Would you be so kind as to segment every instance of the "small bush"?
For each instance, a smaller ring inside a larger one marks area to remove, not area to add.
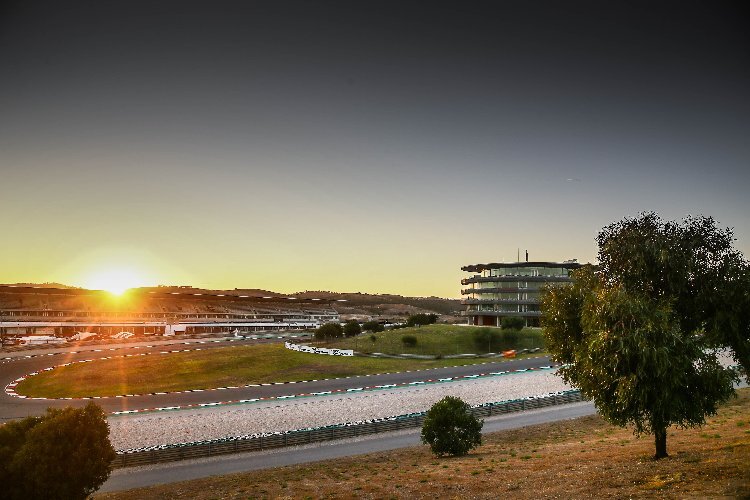
[[[523,318],[515,316],[508,316],[502,318],[501,325],[502,330],[512,330],[519,331],[523,329],[525,325],[525,321]]]
[[[417,337],[413,335],[403,335],[401,339],[402,343],[407,347],[413,347],[417,345]]]
[[[362,326],[362,330],[364,331],[368,331],[374,333],[380,332],[384,330],[384,328],[379,322],[375,321],[367,321],[369,322],[365,322]]]
[[[315,332],[315,338],[319,340],[325,339],[338,338],[343,335],[343,329],[340,324],[336,323],[326,323],[318,328]]]
[[[431,407],[427,414],[422,427],[421,438],[423,443],[430,445],[432,452],[437,456],[447,455],[460,456],[465,455],[472,449],[481,444],[481,430],[484,423],[471,414],[469,405],[459,398],[452,396],[446,396]]]
[[[501,337],[496,330],[482,329],[474,332],[473,335],[473,341],[478,351],[484,351],[497,350],[500,345]]]
[[[360,334],[362,330],[358,322],[354,320],[351,320],[346,322],[343,328],[343,334],[347,337],[351,337]]]
[[[377,340],[377,336],[373,334],[371,334],[369,338],[370,338],[370,339],[374,344]]]
[[[436,314],[425,314],[421,313],[414,315],[410,316],[407,321],[407,326],[413,327],[414,326],[420,326],[424,325],[433,324],[437,321],[438,317]]]

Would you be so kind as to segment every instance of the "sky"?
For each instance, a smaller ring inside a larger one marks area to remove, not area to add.
[[[133,285],[177,284],[219,289],[258,288],[282,292],[320,290],[460,297],[462,265],[515,260],[528,249],[530,260],[596,262],[596,233],[607,224],[651,210],[670,220],[701,214],[714,217],[720,227],[734,227],[737,249],[750,256],[750,45],[745,14],[728,2],[399,2],[35,1],[4,2],[0,16],[0,282],[56,282],[96,288],[115,278]]]

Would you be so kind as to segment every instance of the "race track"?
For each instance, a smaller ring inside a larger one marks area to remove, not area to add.
[[[498,361],[472,365],[416,371],[301,382],[290,384],[278,384],[188,392],[120,397],[95,398],[94,401],[108,413],[170,407],[189,407],[203,404],[325,392],[344,392],[348,389],[436,380],[443,378],[456,378],[502,371],[520,370],[547,366],[550,362],[548,356],[515,360]],[[228,339],[223,341],[211,340],[177,340],[113,346],[92,346],[76,348],[22,351],[0,356],[0,386],[5,387],[18,378],[43,369],[68,362],[137,353],[157,353],[169,350],[175,351],[199,347],[205,349],[273,341],[280,341],[275,339],[240,340]],[[3,390],[0,394],[0,421],[4,421],[42,414],[47,407],[83,406],[89,401],[85,399],[59,400],[38,400],[11,396]]]

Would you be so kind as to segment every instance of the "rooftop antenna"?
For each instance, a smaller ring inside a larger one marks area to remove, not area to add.
[[[520,262],[520,247],[518,247],[517,250],[517,262]]]

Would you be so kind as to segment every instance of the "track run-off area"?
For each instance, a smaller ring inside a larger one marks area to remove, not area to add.
[[[89,398],[53,399],[31,398],[15,394],[15,383],[31,374],[65,364],[107,358],[175,353],[198,349],[204,350],[235,345],[252,345],[262,343],[283,341],[283,336],[275,338],[237,339],[175,339],[117,345],[57,348],[9,353],[0,356],[0,383],[5,389],[0,395],[0,422],[44,413],[47,407],[82,406],[92,399],[112,415],[157,411],[204,408],[228,404],[233,405],[271,400],[281,401],[292,397],[307,396],[322,396],[363,391],[411,388],[418,384],[444,383],[498,376],[505,373],[538,369],[549,366],[549,358],[545,356],[511,360],[497,361],[441,368],[330,379],[248,385],[240,387],[224,387],[176,392]]]

